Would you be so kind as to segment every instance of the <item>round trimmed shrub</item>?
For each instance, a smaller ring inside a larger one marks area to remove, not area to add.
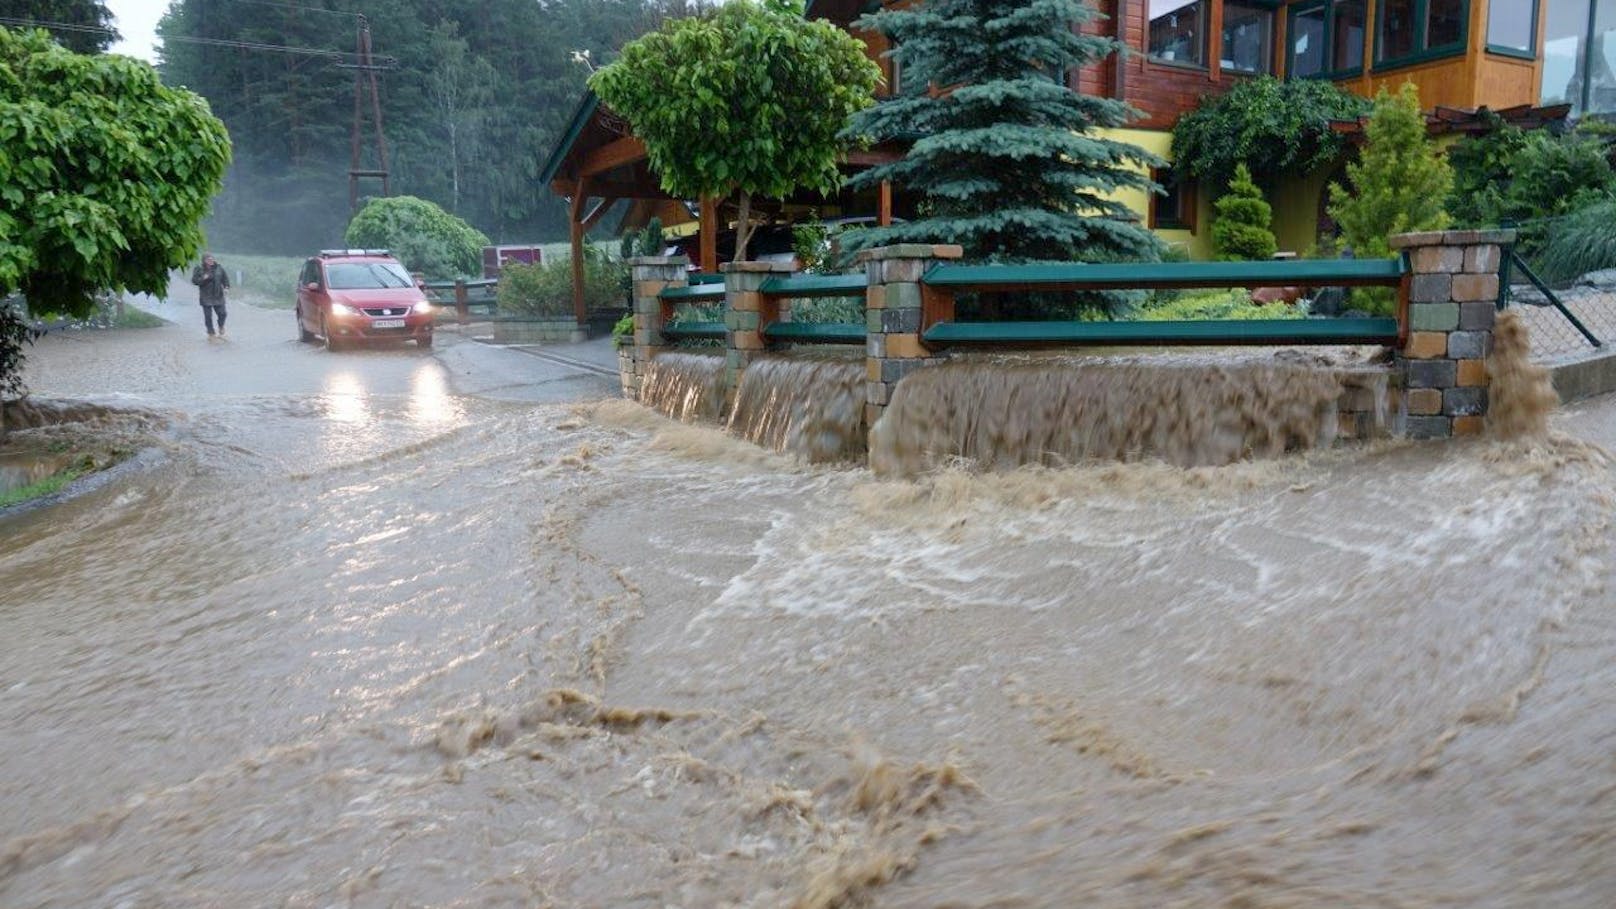
[[[488,238],[464,221],[429,201],[411,196],[371,199],[350,221],[343,240],[351,248],[387,248],[413,273],[422,273],[429,279],[439,280],[478,274],[481,270],[482,247],[489,244]]]

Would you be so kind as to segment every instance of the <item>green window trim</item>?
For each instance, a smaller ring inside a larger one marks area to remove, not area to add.
[[[1539,21],[1542,11],[1542,0],[1530,0],[1531,6],[1529,20],[1530,26],[1526,50],[1512,46],[1492,44],[1490,40],[1483,45],[1487,53],[1534,61],[1538,59],[1537,52],[1539,33]],[[1484,34],[1490,39],[1491,35],[1492,16],[1497,8],[1498,0],[1493,0],[1488,9],[1488,20]]]
[[[1375,33],[1373,37],[1374,54],[1371,72],[1378,73],[1456,56],[1463,56],[1467,51],[1472,9],[1470,0],[1460,0],[1461,8],[1459,36],[1455,41],[1434,47],[1417,47],[1414,52],[1395,58],[1383,58],[1382,35],[1382,24],[1385,20],[1387,0],[1375,0]],[[1430,0],[1414,0],[1414,12],[1413,17],[1417,29],[1422,22],[1428,31],[1429,24]],[[1416,43],[1421,40],[1416,33]]]
[[[1333,62],[1335,18],[1335,0],[1315,0],[1286,7],[1285,79],[1318,79],[1328,81],[1340,81],[1360,77],[1363,73],[1363,59],[1356,68],[1340,69],[1321,69],[1320,71],[1299,76],[1295,74],[1295,48],[1296,20],[1300,15],[1322,11],[1324,28],[1322,40],[1321,60]]]
[[[1534,51],[1523,51],[1517,48],[1488,44],[1484,47],[1485,53],[1528,61],[1536,61],[1538,58]]]

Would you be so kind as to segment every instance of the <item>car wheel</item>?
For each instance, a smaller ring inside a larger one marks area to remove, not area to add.
[[[429,333],[421,336],[417,337],[416,342],[419,349],[430,349],[433,345],[433,335]]]
[[[315,335],[306,328],[303,320],[300,311],[296,312],[298,336],[301,343],[309,343],[315,340]]]
[[[325,321],[322,317],[321,326],[321,335],[323,339],[325,349],[329,352],[336,352],[342,349],[341,343],[334,338]]]

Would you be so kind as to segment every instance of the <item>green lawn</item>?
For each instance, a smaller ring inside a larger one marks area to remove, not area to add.
[[[228,269],[232,285],[231,298],[265,308],[290,309],[295,306],[296,297],[295,290],[298,276],[305,261],[304,257],[262,256],[218,251],[214,253],[216,260]]]
[[[4,508],[34,499],[54,494],[76,479],[94,468],[80,465],[68,469],[31,484],[6,491],[0,491],[0,508]]]

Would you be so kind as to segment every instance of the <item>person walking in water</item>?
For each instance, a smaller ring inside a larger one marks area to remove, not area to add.
[[[191,280],[199,289],[199,301],[203,309],[206,329],[210,339],[215,336],[215,316],[217,319],[217,337],[225,338],[226,305],[225,292],[230,286],[227,270],[215,260],[211,253],[205,253],[201,264],[193,270]]]

